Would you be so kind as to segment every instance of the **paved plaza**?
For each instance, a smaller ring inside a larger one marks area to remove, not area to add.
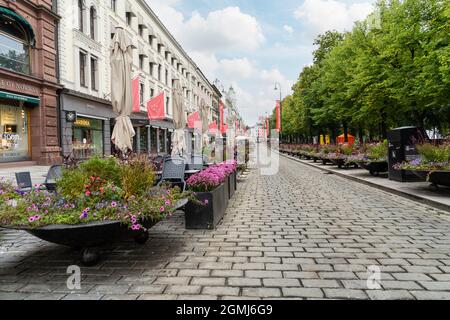
[[[81,267],[82,278],[81,290],[67,290],[67,266],[79,264],[79,253],[67,248],[41,241],[23,232],[0,231],[0,299],[266,299],[450,299],[450,224],[449,213],[334,175],[330,175],[301,163],[281,157],[279,175],[263,176],[258,168],[252,168],[247,179],[239,185],[239,190],[229,205],[226,217],[216,231],[197,231],[185,230],[183,212],[161,223],[151,230],[151,239],[144,247],[131,242],[114,244],[104,252],[102,262],[94,267]]]

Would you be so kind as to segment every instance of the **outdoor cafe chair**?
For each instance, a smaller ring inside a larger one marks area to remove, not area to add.
[[[64,168],[60,165],[54,165],[52,166],[51,166],[45,178],[45,185],[47,190],[50,191],[56,191],[56,180],[62,177],[62,168]]]
[[[173,185],[182,186],[182,191],[184,192],[186,188],[185,173],[186,167],[185,163],[185,159],[178,157],[168,157],[164,159],[162,171],[162,176],[160,181],[157,186],[161,186],[165,182],[169,182]]]
[[[31,176],[30,172],[17,172],[16,174],[15,172],[16,181],[19,188],[24,191],[28,191],[32,189],[33,187],[32,183]]]

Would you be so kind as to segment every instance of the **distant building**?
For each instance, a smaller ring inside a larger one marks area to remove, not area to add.
[[[113,147],[110,138],[115,116],[112,110],[111,102],[110,81],[111,75],[109,58],[113,36],[117,27],[123,28],[135,47],[132,78],[139,77],[139,93],[141,105],[141,112],[132,114],[132,121],[135,128],[134,150],[141,153],[156,154],[169,152],[171,145],[170,136],[174,128],[172,120],[173,113],[172,94],[174,80],[179,80],[182,86],[185,108],[188,113],[196,112],[203,102],[209,111],[211,120],[215,112],[213,102],[216,98],[216,91],[196,65],[157,17],[144,0],[115,1],[83,0],[58,0],[58,13],[61,17],[59,32],[59,51],[61,82],[65,87],[61,95],[61,107],[62,111],[60,116],[63,153],[67,156],[72,155],[77,158],[87,158],[94,154],[109,155]],[[166,119],[162,121],[149,121],[147,117],[146,102],[164,91],[165,96]],[[74,124],[66,118],[67,112],[77,111],[78,119]]]

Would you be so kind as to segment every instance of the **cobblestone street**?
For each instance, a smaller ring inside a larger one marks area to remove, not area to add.
[[[71,292],[66,286],[68,265],[78,264],[79,252],[44,242],[22,232],[0,231],[0,299],[256,299],[260,298],[305,299],[450,299],[450,228],[449,213],[333,175],[325,174],[321,171],[282,157],[279,175],[262,176],[257,168],[253,168],[247,180],[239,185],[238,191],[228,208],[226,217],[216,231],[197,231],[185,230],[183,213],[161,223],[151,230],[151,239],[145,246],[139,246],[132,242],[116,244],[104,252],[102,262],[96,267],[82,267],[81,290]],[[375,265],[381,272],[381,289],[369,290],[367,279]]]

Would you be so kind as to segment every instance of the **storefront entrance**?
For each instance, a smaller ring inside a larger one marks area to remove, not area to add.
[[[0,163],[8,162],[23,161],[31,160],[30,115],[29,111],[24,107],[16,106],[0,101],[0,132],[1,136],[0,153]]]

